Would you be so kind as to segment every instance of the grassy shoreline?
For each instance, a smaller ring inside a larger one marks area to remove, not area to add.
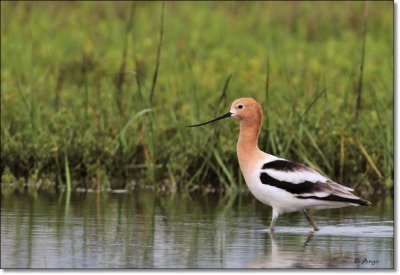
[[[382,192],[393,188],[393,4],[389,2],[369,2],[367,13],[363,2],[326,3],[238,3],[166,3],[163,13],[161,3],[55,3],[1,2],[1,183],[49,181],[63,187],[70,176],[72,188],[85,187],[98,190],[127,188],[130,181],[145,186],[163,186],[167,189],[191,191],[207,188],[237,190],[243,188],[243,180],[238,168],[235,147],[238,124],[234,121],[194,130],[182,126],[208,119],[227,111],[232,99],[251,95],[263,104],[265,117],[259,147],[267,152],[310,165],[335,180],[364,193]]]

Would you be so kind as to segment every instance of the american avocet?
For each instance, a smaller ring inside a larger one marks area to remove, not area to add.
[[[336,208],[353,205],[369,205],[369,202],[351,193],[353,189],[339,184],[327,178],[310,168],[302,164],[274,156],[261,151],[258,147],[258,138],[263,116],[262,108],[258,102],[251,98],[241,98],[234,101],[229,112],[221,116],[206,122],[188,126],[189,127],[196,127],[217,121],[226,118],[233,117],[239,119],[240,123],[240,132],[237,144],[237,152],[240,168],[250,191],[259,201],[272,207],[272,218],[269,230],[274,232],[274,225],[279,215],[290,212],[301,211],[315,231],[320,230],[305,210],[313,208],[319,209],[332,208]]]

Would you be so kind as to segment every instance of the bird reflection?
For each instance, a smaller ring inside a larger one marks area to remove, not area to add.
[[[310,243],[312,240],[314,236],[314,231],[313,231],[309,232],[309,233],[306,239],[303,244],[303,248],[305,248],[305,247],[310,245]],[[270,238],[274,238],[272,237],[270,236]]]
[[[293,239],[293,236],[287,235],[280,235],[276,238],[275,233],[267,232],[265,240],[266,246],[266,250],[265,254],[254,259],[249,265],[250,268],[331,268],[336,267],[345,268],[354,267],[354,263],[349,258],[344,256],[340,251],[337,253],[331,251],[326,247],[313,245],[313,241],[316,237],[313,231],[307,234],[300,243],[299,241]]]

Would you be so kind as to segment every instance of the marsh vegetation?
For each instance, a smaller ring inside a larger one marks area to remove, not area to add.
[[[189,191],[238,190],[244,186],[237,162],[235,148],[238,125],[234,121],[194,130],[182,126],[209,119],[226,112],[231,101],[237,97],[252,96],[263,104],[265,116],[259,147],[268,152],[307,164],[344,184],[364,193],[384,192],[393,188],[393,2],[299,2],[186,2],[166,2],[164,6],[158,2],[100,2],[1,2],[1,182],[23,188],[86,188],[100,190],[146,188]]]

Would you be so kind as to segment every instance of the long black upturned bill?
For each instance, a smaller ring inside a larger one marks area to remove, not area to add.
[[[207,124],[212,123],[219,120],[227,118],[232,116],[232,113],[230,112],[227,113],[221,116],[206,122],[201,123],[193,125],[185,126],[188,127],[194,127],[201,126]]]

